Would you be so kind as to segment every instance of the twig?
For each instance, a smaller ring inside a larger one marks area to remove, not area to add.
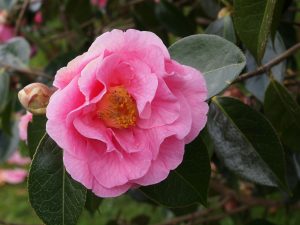
[[[18,35],[19,34],[20,26],[21,28],[22,19],[27,8],[30,2],[30,0],[24,0],[24,2],[22,6],[21,11],[17,20],[16,25],[15,31],[15,35]]]
[[[61,33],[55,34],[47,38],[45,42],[47,42],[52,41],[56,39],[60,39],[65,37],[74,35],[76,32],[77,31],[67,30],[69,31],[65,31]],[[90,25],[94,22],[94,18],[92,18],[83,23],[78,26],[82,29]]]
[[[39,77],[44,77],[50,80],[54,79],[53,78],[53,77],[43,72],[30,70],[31,69],[19,68],[9,65],[0,63],[0,68],[3,68],[7,70],[13,71],[27,75],[31,80],[32,78],[32,76],[38,77],[41,76]]]
[[[191,224],[199,224],[211,222],[216,221],[218,221],[228,216],[239,213],[248,209],[249,209],[249,206],[242,206],[240,207],[239,207],[227,212],[228,213],[218,214],[220,215],[215,215],[202,219],[198,219],[200,220],[194,221],[196,222]]]
[[[300,49],[300,43],[297,43],[297,44],[293,46],[281,54],[277,56],[277,57],[270,61],[266,64],[262,66],[260,66],[257,70],[250,72],[245,73],[241,75],[235,80],[231,83],[236,83],[242,81],[243,81],[249,78],[260,75],[269,71],[270,71],[270,69],[284,60],[296,52]]]
[[[197,17],[196,19],[196,23],[200,25],[205,25],[206,26],[213,22],[212,20],[202,17]]]
[[[163,223],[157,224],[158,225],[176,225],[186,221],[191,221],[191,222],[195,220],[200,217],[206,216],[215,210],[220,208],[230,199],[226,197],[218,204],[218,206],[204,210],[198,211],[188,214],[178,217],[176,217],[167,221]]]
[[[236,201],[244,204],[250,206],[254,206],[258,205],[268,207],[279,206],[283,206],[284,204],[284,202],[275,200],[260,198],[251,196],[240,195],[233,190],[227,187],[223,184],[215,180],[211,180],[210,186],[212,190],[224,196],[230,196],[230,197],[235,199]]]

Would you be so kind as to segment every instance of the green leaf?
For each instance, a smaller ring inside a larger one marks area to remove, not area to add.
[[[15,108],[17,96],[15,91],[11,91],[9,94],[8,101],[5,108],[1,114],[0,113],[1,119],[1,127],[4,132],[9,135],[12,135],[12,125],[11,127],[12,122],[12,118],[14,113],[13,112]]]
[[[12,135],[10,135],[6,134],[3,130],[0,130],[0,163],[3,162],[11,156],[17,149],[19,141],[19,136],[18,121],[11,122],[12,129],[11,127]]]
[[[186,146],[185,154],[183,161],[179,167],[170,173],[167,179],[158,184],[144,187],[140,189],[144,194],[152,200],[160,204],[164,205],[168,207],[182,207],[190,205],[194,203],[200,203],[206,206],[207,204],[207,195],[210,176],[210,162],[208,153],[206,148],[202,140],[198,138],[190,144]]]
[[[86,195],[86,189],[80,184],[72,179],[63,166],[63,150],[59,148],[55,142],[47,135],[45,135],[38,147],[31,165],[28,181],[29,200],[33,208],[37,214],[43,221],[47,225],[75,225],[84,207]]]
[[[283,86],[275,80],[272,80],[269,85],[265,96],[264,107],[265,113],[267,117],[271,122],[278,132],[284,144],[294,151],[300,152],[300,143],[299,139],[300,129],[300,107],[295,100],[284,86]]]
[[[208,34],[212,34],[217,35],[224,38],[229,41],[236,43],[236,36],[232,21],[231,16],[225,16],[213,22],[206,28],[205,33]]]
[[[97,210],[98,210],[101,203],[103,199],[95,195],[92,191],[88,190],[86,196],[85,208],[88,210],[91,215],[94,215]]]
[[[269,84],[270,80],[267,74],[261,74],[263,75],[253,77],[249,79],[246,80],[245,85],[248,90],[257,98],[263,103],[265,92]],[[286,50],[284,43],[279,33],[277,33],[275,37],[274,44],[270,38],[269,41],[268,41],[264,57],[263,56],[262,63],[264,64],[268,63],[270,61]],[[274,78],[279,81],[282,82],[283,80],[286,68],[286,62],[285,60],[273,67],[272,67],[271,71]],[[248,71],[252,71],[256,70],[258,66],[254,58],[249,52],[250,51],[246,51],[246,55],[247,63],[246,68]]]
[[[176,35],[182,37],[190,35],[194,33],[196,29],[196,25],[183,14],[183,12],[171,3],[165,0],[160,0],[160,2],[156,4],[155,12],[158,19],[163,27]]]
[[[17,2],[17,0],[1,0],[0,3],[0,9],[3,10],[8,10],[12,9],[12,8]]]
[[[208,125],[208,129],[215,146],[215,151],[217,155],[231,171],[246,179],[263,185],[280,187],[285,190],[289,190],[286,184],[285,171],[285,156],[279,139],[270,123],[259,113],[250,107],[233,98],[223,97],[214,97],[210,106]]]
[[[245,66],[245,57],[239,48],[232,43],[218,36],[202,34],[200,35],[193,35],[182,39],[173,44],[169,49],[172,58],[180,63],[193,67],[202,72],[206,80],[208,89],[208,96],[209,98],[217,94],[223,90],[238,76]]]
[[[28,125],[27,131],[28,135],[28,142],[29,154],[32,159],[34,154],[35,153],[39,143],[44,135],[46,131],[46,125],[47,119],[45,115],[33,115],[32,123],[31,121]]]
[[[7,73],[2,69],[0,69],[0,113],[4,110],[8,101],[9,97],[10,79],[10,77],[8,73]]]
[[[234,0],[234,11],[233,18],[236,30],[238,35],[243,43],[250,51],[256,58],[259,65],[264,54],[268,38],[270,33],[274,31],[278,24],[279,20],[273,20],[274,16],[279,16],[274,14],[276,12],[277,14],[280,9],[279,8],[283,6],[280,2],[284,0],[255,0],[257,1],[249,0]]]
[[[31,49],[29,44],[24,38],[20,37],[10,39],[7,43],[0,45],[0,67],[2,63],[3,64],[16,67],[25,67],[26,64],[28,64],[30,56]]]

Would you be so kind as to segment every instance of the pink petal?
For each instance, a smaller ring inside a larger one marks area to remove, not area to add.
[[[199,133],[203,129],[205,125],[207,120],[208,106],[205,101],[207,97],[207,92],[206,83],[202,74],[198,71],[190,67],[182,66],[175,62],[174,60],[167,64],[167,71],[173,72],[164,78],[167,84],[172,90],[176,90],[180,91],[185,98],[190,107],[192,115],[192,127],[190,132],[185,139],[185,142],[188,143],[192,141]]]
[[[132,186],[133,185],[129,183],[123,184],[125,185],[116,186],[111,188],[107,188],[103,186],[96,180],[94,180],[93,188],[92,189],[94,193],[98,196],[104,197],[105,198],[112,197],[116,197],[121,195],[128,191]]]
[[[147,50],[151,49],[151,47],[155,46],[160,49],[165,59],[169,59],[170,57],[167,49],[163,43],[160,38],[153,33],[145,31],[139,31],[130,29],[125,32],[118,30],[112,30],[111,32],[107,32],[98,37],[91,46],[88,51],[95,54],[104,54],[106,49],[107,53],[105,54],[109,54],[112,52],[120,54],[125,53],[123,54],[133,53],[137,54],[138,56],[140,52],[143,58],[145,54],[145,49]]]
[[[134,181],[136,183],[140,185],[150,185],[158,183],[167,178],[168,175],[170,171],[176,168],[182,162],[184,153],[184,141],[180,140],[179,140],[173,136],[168,138],[164,140],[160,147],[159,154],[156,160],[153,161],[149,170],[146,175],[141,178]]]
[[[21,156],[19,151],[15,151],[13,155],[7,160],[7,163],[12,164],[20,165],[21,166],[29,164],[31,161],[29,157],[23,157]]]
[[[21,116],[19,124],[19,135],[21,140],[26,141],[27,139],[27,132],[28,124],[31,120],[32,122],[32,114],[29,112],[28,111],[25,115]]]
[[[134,153],[127,154],[125,153],[121,154],[117,151],[107,152],[103,153],[99,151],[95,151],[96,148],[94,146],[90,146],[90,151],[91,153],[94,149],[93,160],[91,163],[91,170],[97,181],[103,186],[107,188],[112,188],[116,186],[124,185],[131,180],[140,178],[147,172],[150,166],[151,160],[151,152],[145,148],[143,151]]]
[[[151,113],[150,117],[146,119],[142,118],[138,121],[138,126],[143,129],[155,127],[173,123],[179,116],[180,110],[180,105],[177,98],[174,96],[167,86],[163,80],[159,80],[158,88],[154,99],[151,103]]]
[[[53,83],[54,86],[60,89],[64,88],[76,77],[80,75],[81,71],[86,65],[89,61],[93,60],[96,57],[100,55],[98,54],[93,54],[93,55],[86,53],[83,54],[79,56],[78,56],[68,63],[66,67],[64,67],[57,71],[57,74],[55,75],[55,79]]]
[[[79,87],[82,93],[85,95],[86,101],[90,101],[98,96],[99,96],[96,101],[100,99],[103,95],[105,93],[105,89],[106,89],[104,85],[96,79],[96,74],[102,64],[103,59],[101,58],[103,57],[97,57],[86,65],[86,66],[82,71],[79,79],[78,82]]]
[[[6,25],[0,24],[0,43],[3,43],[14,37],[14,28],[10,26]]]
[[[47,111],[46,115],[48,119],[48,120],[52,121],[53,120],[58,120],[62,122],[64,122],[68,114],[72,111],[83,105],[85,103],[85,99],[83,95],[79,90],[78,83],[78,77],[72,80],[64,89],[60,90],[58,90],[51,96],[50,101],[47,107]]]
[[[7,183],[14,184],[22,183],[24,181],[27,176],[27,171],[23,169],[16,169],[6,170],[2,169],[4,170],[0,170],[0,183],[3,182]]]

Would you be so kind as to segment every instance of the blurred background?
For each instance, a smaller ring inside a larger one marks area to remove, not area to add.
[[[51,86],[55,72],[76,56],[87,50],[96,37],[115,28],[120,29],[132,28],[155,32],[168,47],[177,40],[188,35],[204,33],[218,35],[234,43],[247,52],[236,35],[231,16],[234,12],[232,0],[100,0],[0,0],[0,74],[0,105],[1,122],[0,141],[0,225],[25,225],[42,224],[29,204],[26,183],[26,178],[30,160],[26,144],[28,123],[33,117],[24,111],[16,99],[17,90],[33,82],[42,82]],[[213,155],[213,147],[210,145],[212,177],[219,182],[211,185],[209,199],[209,212],[199,205],[178,209],[168,209],[158,205],[145,198],[140,192],[134,190],[127,194],[118,198],[93,201],[81,215],[78,225],[137,225],[158,224],[173,225],[182,224],[173,220],[169,223],[163,222],[178,216],[189,215],[199,209],[212,214],[212,218],[203,216],[203,220],[195,224],[214,224],[226,225],[245,224],[262,225],[266,224],[289,225],[300,225],[299,205],[300,191],[300,155],[294,156],[288,168],[289,181],[296,194],[292,197],[271,188],[262,187],[240,180],[229,172]],[[300,0],[286,0],[280,19],[279,32],[274,43],[281,52],[299,42],[300,14]],[[232,96],[257,109],[261,108],[262,88],[251,84],[240,84],[231,86],[222,94]],[[300,103],[299,75],[300,55],[299,53],[289,61],[283,72],[283,82],[297,98]],[[259,203],[245,210],[237,211],[240,203],[236,201],[236,195],[232,196],[230,191],[234,191],[250,201],[254,195]],[[258,66],[248,51],[246,70],[253,70]],[[270,43],[267,47],[268,59],[274,58],[277,54]],[[225,181],[232,186],[230,190],[222,186]],[[10,54],[19,54],[19,59],[13,58]],[[17,122],[11,125],[10,118],[15,118]],[[278,199],[284,202],[278,205]],[[9,76],[2,75],[8,71]]]

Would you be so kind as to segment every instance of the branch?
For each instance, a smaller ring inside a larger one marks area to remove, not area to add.
[[[191,224],[200,224],[216,221],[218,221],[222,219],[231,215],[233,215],[244,211],[250,208],[249,206],[243,206],[236,208],[226,213],[221,214],[217,215],[215,215],[202,219],[198,219],[200,220],[194,221],[196,222]]]
[[[300,43],[297,43],[297,44],[293,46],[272,60],[268,62],[268,63],[257,68],[257,70],[245,73],[241,75],[235,80],[232,83],[243,81],[249,78],[263,74],[270,71],[270,69],[286,59],[290,56],[296,52],[300,49]]]
[[[17,20],[16,25],[15,31],[15,35],[18,35],[19,34],[20,26],[21,28],[22,19],[27,8],[30,2],[30,0],[24,0],[21,10],[21,11]]]
[[[218,206],[205,210],[198,211],[188,214],[171,219],[166,222],[158,224],[156,225],[176,225],[186,221],[195,221],[197,218],[206,216],[212,212],[218,209],[224,205],[229,199],[230,198],[225,197],[218,205]]]
[[[178,217],[173,218],[163,223],[157,224],[158,225],[176,225],[185,222],[191,222],[188,224],[199,224],[216,221],[221,219],[230,215],[236,214],[246,210],[254,206],[276,207],[285,206],[285,203],[282,201],[260,198],[251,196],[247,196],[239,194],[232,189],[219,182],[215,180],[211,180],[210,187],[212,190],[218,193],[223,197],[223,201],[216,207],[208,209],[204,211],[198,211]],[[234,199],[240,206],[229,211],[223,212],[221,214],[209,215],[209,214],[213,213],[221,208],[231,199]],[[300,209],[300,203],[296,203],[289,208],[294,209]]]
[[[0,63],[0,68],[4,68],[6,70],[17,72],[26,75],[29,79],[33,79],[33,77],[31,76],[38,77],[44,77],[52,81],[53,77],[43,72],[30,70],[31,69],[21,68],[16,67],[9,65]]]
[[[268,207],[279,206],[283,206],[285,202],[274,200],[261,198],[250,196],[241,195],[237,193],[233,190],[229,188],[223,184],[212,179],[210,185],[211,189],[220,194],[223,196],[230,196],[230,197],[235,199],[236,201],[244,204],[250,206],[256,206],[258,205]]]

